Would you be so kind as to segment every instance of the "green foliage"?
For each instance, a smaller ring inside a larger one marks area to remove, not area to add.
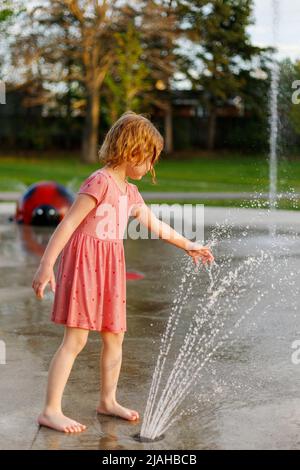
[[[300,108],[299,104],[293,104],[291,108],[290,115],[291,122],[294,130],[296,133],[296,134],[300,135]]]
[[[5,21],[10,17],[12,16],[13,12],[12,10],[6,9],[1,9],[0,12],[0,22],[4,22]]]
[[[177,150],[186,149],[190,147],[191,145],[191,136],[190,125],[191,125],[190,121],[183,117],[177,117],[175,116],[173,120],[174,130],[175,128],[174,137],[174,148]]]
[[[182,63],[184,72],[191,82],[194,89],[203,90],[203,104],[209,115],[217,115],[217,109],[223,107],[232,99],[237,96],[242,98],[244,107],[259,113],[259,106],[257,106],[257,94],[263,96],[265,88],[262,82],[251,73],[257,68],[265,67],[263,55],[267,50],[252,45],[247,30],[252,21],[253,0],[213,0],[209,2],[198,0],[192,0],[188,2],[181,2],[181,11],[188,25],[185,33],[188,39],[192,41],[196,53],[190,57],[184,56]],[[214,132],[212,127],[208,133],[209,139],[209,145],[213,145]],[[209,125],[213,126],[213,121]]]
[[[115,55],[116,59],[114,64],[104,80],[104,84],[107,88],[107,97],[110,123],[114,122],[123,112],[129,109],[139,112],[141,107],[142,100],[141,96],[141,92],[145,93],[150,87],[147,81],[150,72],[146,64],[141,58],[143,51],[140,40],[139,34],[131,21],[124,32],[116,32],[114,36],[116,43]]]
[[[261,151],[267,154],[268,152],[268,142],[269,138],[268,133],[268,126],[266,116],[264,120],[258,120],[254,118],[242,119],[244,118],[237,118],[233,120],[224,120],[218,124],[221,129],[222,127],[223,134],[223,138],[221,143],[221,147],[244,150],[249,153]]]
[[[191,0],[189,4],[187,18],[190,24],[187,33],[194,42],[198,41],[199,46],[195,57],[201,68],[199,76],[195,78],[195,74],[190,75],[191,62],[186,72],[195,87],[203,87],[209,103],[216,105],[222,104],[234,94],[244,89],[247,83],[246,71],[250,72],[253,58],[261,54],[262,49],[252,45],[246,28],[252,23],[251,16],[253,5],[253,0],[214,0],[210,2],[200,2],[196,0]]]
[[[0,26],[1,28],[1,23],[3,23],[14,17],[16,17],[23,12],[26,11],[25,5],[21,2],[18,0],[1,0],[0,11]]]

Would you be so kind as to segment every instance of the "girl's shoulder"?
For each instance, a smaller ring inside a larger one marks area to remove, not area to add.
[[[100,168],[89,175],[82,183],[78,191],[78,194],[88,194],[92,196],[96,199],[98,205],[103,198],[108,188],[108,180],[103,171],[102,173]]]
[[[102,172],[101,169],[97,169],[86,178],[83,182],[81,186],[86,185],[90,186],[92,184],[97,184],[106,185],[108,182],[108,176],[104,173],[106,172]]]

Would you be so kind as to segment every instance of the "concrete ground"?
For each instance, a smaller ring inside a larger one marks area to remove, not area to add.
[[[232,200],[236,199],[247,200],[251,200],[257,197],[254,193],[248,192],[180,192],[176,191],[166,192],[167,191],[162,192],[142,191],[141,194],[145,200],[161,199],[162,200],[186,200],[199,199],[199,201],[204,200]],[[22,193],[20,192],[0,192],[0,202],[13,201],[17,201]],[[283,198],[289,199],[292,195],[288,193],[280,193],[277,198]],[[258,195],[260,199],[268,199],[269,196],[268,193],[262,193]],[[293,197],[299,199],[300,195],[299,193],[293,193]]]
[[[287,230],[291,227],[295,230],[300,229],[300,218],[297,211],[287,210],[277,210],[271,212],[265,209],[213,207],[206,207],[204,202],[204,221],[205,225],[211,225],[229,223],[241,227],[251,226],[262,229],[266,229],[272,224],[276,224],[278,229]],[[2,202],[0,205],[0,214],[14,215],[16,204],[15,202]]]
[[[15,203],[0,203],[0,265],[3,274],[0,280],[0,340],[5,342],[6,362],[0,365],[1,381],[0,420],[0,449],[159,449],[236,448],[245,444],[250,448],[279,446],[286,432],[281,432],[276,443],[269,433],[268,423],[272,420],[274,429],[280,430],[282,419],[293,416],[285,446],[299,448],[298,432],[299,412],[299,401],[295,399],[287,400],[285,407],[280,408],[280,402],[265,405],[261,411],[261,406],[245,407],[241,411],[216,413],[206,423],[206,417],[198,418],[182,419],[180,427],[175,427],[166,439],[155,444],[142,445],[131,437],[140,430],[140,423],[132,423],[113,417],[96,416],[95,411],[98,395],[98,369],[100,342],[97,333],[90,334],[88,345],[77,360],[66,388],[64,407],[66,414],[87,424],[88,430],[78,435],[67,435],[37,426],[35,419],[42,408],[49,363],[61,340],[63,329],[49,321],[49,313],[53,298],[49,290],[42,302],[35,298],[31,286],[31,281],[38,264],[38,258],[28,244],[21,227],[7,221],[9,215],[14,213]],[[161,241],[156,242],[159,256],[159,266],[153,254],[153,240],[126,240],[129,267],[148,273],[144,280],[128,282],[128,318],[130,326],[124,345],[124,357],[119,386],[119,400],[125,405],[139,410],[142,416],[152,377],[152,370],[158,354],[157,343],[169,313],[172,288],[176,288],[180,272],[170,275],[168,268],[170,259],[180,255],[177,249]],[[232,223],[239,227],[254,226],[259,229],[266,229],[270,222],[277,224],[277,228],[284,230],[290,227],[300,231],[300,219],[297,211],[277,211],[271,214],[266,211],[252,209],[204,208],[205,225]],[[37,241],[44,245],[50,234],[41,229],[34,233]],[[260,433],[253,434],[252,429],[255,425]],[[241,426],[241,420],[245,420],[245,426]],[[144,254],[140,258],[141,248]]]

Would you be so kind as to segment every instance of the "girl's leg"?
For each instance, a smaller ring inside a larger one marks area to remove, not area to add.
[[[79,328],[67,327],[66,325],[63,341],[52,359],[48,374],[48,382],[47,387],[46,400],[43,412],[38,416],[38,424],[53,428],[55,430],[67,432],[81,432],[87,427],[65,416],[62,412],[61,404],[63,392],[76,357],[84,347],[87,341],[89,330]]]
[[[103,341],[100,361],[101,381],[99,406],[97,408],[97,413],[119,416],[125,419],[132,420],[136,420],[140,418],[138,412],[124,407],[117,403],[116,398],[116,391],[122,360],[122,345],[124,337],[124,332],[117,333],[107,332],[101,332],[102,340]]]

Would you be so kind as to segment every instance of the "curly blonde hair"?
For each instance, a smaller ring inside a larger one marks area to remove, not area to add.
[[[156,176],[154,168],[154,164],[157,162],[164,145],[164,139],[154,125],[142,114],[138,114],[132,111],[125,111],[109,130],[105,137],[98,154],[100,161],[110,166],[115,167],[121,164],[125,161],[138,166],[150,158],[151,162],[150,172],[152,177],[152,183],[156,185]]]

